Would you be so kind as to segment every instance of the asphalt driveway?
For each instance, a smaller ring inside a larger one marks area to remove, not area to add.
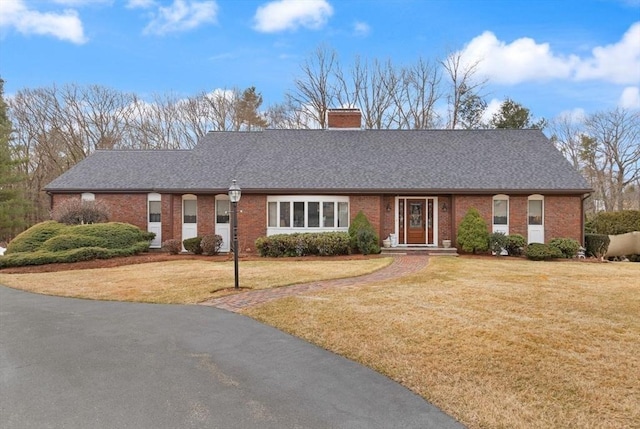
[[[211,307],[103,302],[43,296],[0,287],[0,428],[262,428],[458,428],[462,426],[415,394],[376,372],[243,316]]]

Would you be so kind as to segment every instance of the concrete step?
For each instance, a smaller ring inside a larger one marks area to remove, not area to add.
[[[457,249],[452,247],[447,248],[426,246],[396,246],[398,247],[382,248],[381,254],[386,255],[394,255],[402,254],[406,255],[417,254],[424,254],[432,256],[458,256]]]

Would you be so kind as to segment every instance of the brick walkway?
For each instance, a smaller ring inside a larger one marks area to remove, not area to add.
[[[248,291],[211,299],[201,303],[203,305],[212,306],[234,312],[238,312],[245,308],[283,298],[313,292],[349,286],[356,286],[399,277],[419,271],[428,264],[428,255],[397,255],[389,266],[372,273],[356,277],[315,282],[282,287]]]

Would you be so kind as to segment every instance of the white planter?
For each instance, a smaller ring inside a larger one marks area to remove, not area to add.
[[[383,243],[383,247],[386,248],[390,248],[391,246],[391,240],[389,239],[384,239],[382,243]]]
[[[444,248],[450,248],[451,246],[451,240],[443,240],[442,243]]]

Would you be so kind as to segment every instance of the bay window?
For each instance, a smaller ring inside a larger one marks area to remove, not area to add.
[[[267,235],[282,233],[297,232],[345,231],[349,225],[349,198],[342,196],[269,196],[267,200]]]

